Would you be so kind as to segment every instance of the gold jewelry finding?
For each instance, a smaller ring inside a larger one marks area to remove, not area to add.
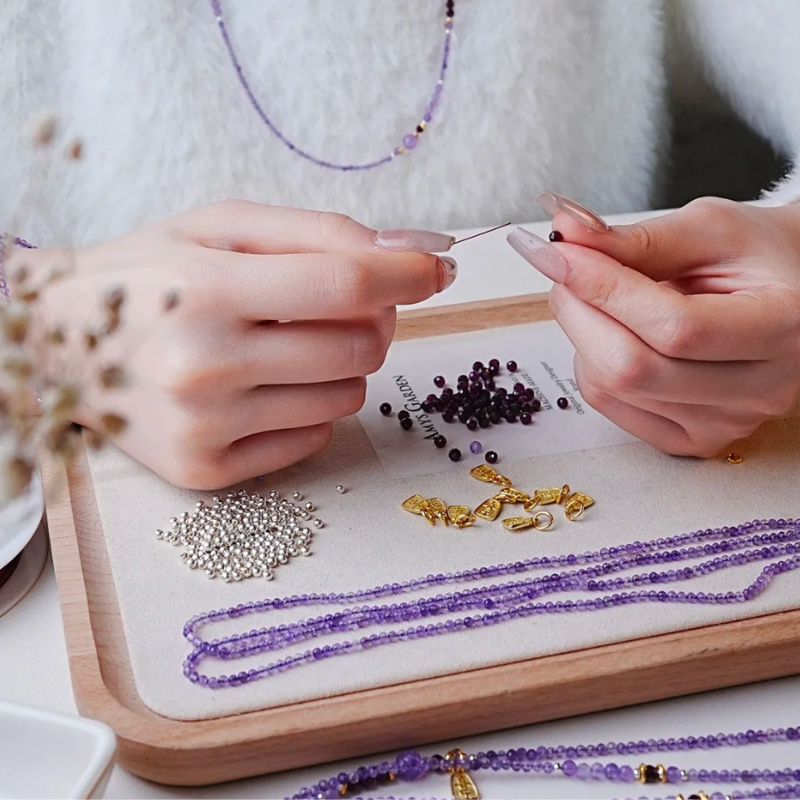
[[[458,528],[464,528],[473,526],[476,522],[476,518],[469,507],[460,505],[458,506],[449,506],[447,510],[447,515],[454,526]]]
[[[565,515],[569,521],[576,521],[582,514],[585,508],[584,504],[579,500],[569,499],[565,505]]]
[[[562,486],[562,487],[559,493],[558,498],[556,502],[560,505],[570,493],[570,486],[566,484]]]
[[[444,502],[439,498],[432,498],[427,500],[426,506],[423,510],[423,516],[428,512],[433,516],[434,520],[437,519],[441,520],[446,526],[450,524],[450,521],[447,514],[447,508]]]
[[[530,495],[517,489],[510,487],[504,487],[493,497],[503,503],[516,504],[521,503],[525,503],[531,499]]]
[[[422,515],[422,507],[426,505],[427,499],[418,494],[415,494],[402,503],[402,508],[411,513],[418,515]]]
[[[565,503],[569,503],[570,501],[575,500],[579,501],[583,504],[584,508],[587,508],[594,504],[595,502],[593,498],[583,493],[579,492],[574,492],[566,498]]]
[[[500,501],[494,498],[490,498],[482,503],[476,508],[475,513],[478,517],[488,521],[494,521],[500,513],[502,507]]]
[[[470,475],[481,481],[492,483],[502,486],[511,486],[512,481],[499,473],[487,464],[483,464],[475,467],[470,470]]]
[[[548,511],[542,510],[533,516],[533,527],[538,531],[545,531],[552,527],[554,520],[553,515]],[[546,522],[539,522],[540,518],[544,519]]]
[[[560,488],[548,488],[546,489],[537,489],[533,495],[533,499],[537,500],[539,505],[544,505],[553,504],[558,502],[562,491]]]
[[[727,456],[727,461],[732,464],[736,465],[741,464],[744,460],[742,456],[737,453],[730,452]]]
[[[534,510],[540,503],[539,499],[534,493],[534,496],[524,503],[524,510],[530,512]]]
[[[503,520],[503,526],[508,530],[514,532],[518,532],[535,526],[535,518],[522,516],[524,517],[513,517]]]
[[[454,749],[445,755],[445,762],[448,766],[448,771],[451,777],[451,794],[455,800],[480,800],[480,795],[477,787],[473,779],[460,764],[456,764],[456,759],[466,760],[466,754],[460,749]]]

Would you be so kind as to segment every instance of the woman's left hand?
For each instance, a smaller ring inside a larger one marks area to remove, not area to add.
[[[638,224],[608,228],[599,218],[566,198],[547,193],[539,201],[555,213],[553,227],[564,239],[553,245],[518,228],[509,235],[509,244],[555,283],[550,296],[551,311],[576,348],[575,376],[585,401],[622,428],[670,454],[713,457],[733,441],[748,436],[766,419],[785,415],[796,403],[800,389],[800,203],[774,208],[749,206],[718,199],[703,198],[677,211]]]

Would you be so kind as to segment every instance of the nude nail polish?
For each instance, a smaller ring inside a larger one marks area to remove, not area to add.
[[[515,228],[508,234],[507,239],[512,248],[534,267],[555,283],[562,284],[567,280],[570,272],[570,265],[558,249],[543,239],[522,228]]]
[[[537,202],[546,212],[552,216],[561,211],[587,227],[589,229],[596,232],[607,232],[611,228],[604,220],[589,209],[561,195],[551,192],[544,192],[537,197]]]
[[[440,287],[438,291],[441,292],[450,287],[456,279],[458,272],[457,262],[451,257],[442,255],[439,259],[442,276],[440,280]]]
[[[455,237],[442,233],[430,231],[410,229],[388,229],[378,231],[375,236],[375,242],[379,247],[395,251],[429,253],[448,252],[455,242]]]

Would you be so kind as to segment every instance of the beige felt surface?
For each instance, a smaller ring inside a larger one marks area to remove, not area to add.
[[[379,648],[313,664],[244,686],[215,692],[192,685],[183,677],[181,663],[190,649],[180,633],[185,620],[197,613],[271,596],[350,590],[471,567],[514,561],[534,555],[569,553],[765,517],[800,517],[800,422],[791,419],[769,424],[740,449],[745,457],[743,465],[666,457],[641,442],[497,465],[523,489],[566,483],[598,499],[582,521],[570,524],[558,513],[552,532],[508,534],[499,523],[482,522],[467,531],[429,525],[399,509],[402,500],[416,492],[474,506],[492,494],[491,487],[468,477],[466,470],[419,478],[387,479],[359,423],[352,418],[339,425],[331,446],[321,455],[252,486],[289,493],[298,490],[316,503],[327,527],[315,533],[312,557],[296,559],[277,569],[275,581],[250,580],[228,585],[187,568],[179,559],[179,549],[155,539],[155,530],[184,510],[190,510],[202,495],[173,488],[118,451],[109,449],[91,455],[90,464],[138,693],[153,711],[178,719],[209,718],[437,675],[800,607],[800,571],[779,577],[762,596],[750,604],[715,607],[659,604],[629,606],[593,613],[539,616],[474,631]],[[208,638],[329,612],[330,608],[252,616],[205,629]],[[751,564],[675,587],[689,591],[726,591],[744,587],[761,569]],[[262,656],[235,664],[237,671],[276,659]],[[223,663],[204,662],[209,675],[227,672]],[[338,482],[349,488],[343,496],[334,491]],[[306,650],[301,645],[279,655]],[[334,642],[317,638],[312,646]]]

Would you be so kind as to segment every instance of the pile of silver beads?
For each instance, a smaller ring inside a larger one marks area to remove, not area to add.
[[[171,519],[169,531],[157,530],[156,538],[187,548],[180,556],[190,569],[204,570],[209,578],[219,577],[227,582],[253,578],[273,579],[275,567],[287,563],[294,556],[309,556],[312,532],[307,525],[310,520],[317,529],[325,524],[318,518],[312,519],[313,503],[297,504],[280,496],[276,490],[266,496],[241,490],[222,496],[213,496],[211,504],[199,501],[193,513],[185,512]],[[294,492],[293,500],[302,501],[300,493]]]

